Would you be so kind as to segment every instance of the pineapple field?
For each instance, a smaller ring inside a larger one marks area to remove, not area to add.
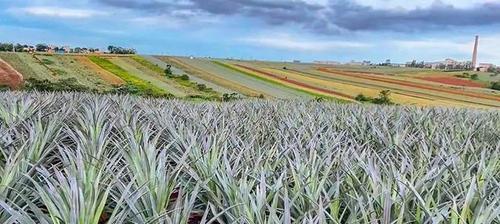
[[[500,112],[496,110],[434,107],[359,105],[309,100],[267,100],[247,99],[227,103],[153,99],[122,95],[104,95],[85,93],[0,92],[0,223],[233,223],[500,223]],[[129,76],[119,76],[127,81]]]

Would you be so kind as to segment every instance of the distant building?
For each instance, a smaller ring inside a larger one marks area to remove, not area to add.
[[[335,61],[314,61],[315,64],[319,64],[330,65],[339,65],[342,63]]]
[[[478,64],[477,70],[483,72],[487,72],[491,70],[491,69],[495,69],[497,67],[493,64],[489,63],[479,63],[479,66]]]
[[[346,63],[346,65],[358,66],[362,66],[363,64],[363,62],[357,62],[353,60],[350,62]]]
[[[293,63],[301,63],[301,61],[299,60],[293,60]]]

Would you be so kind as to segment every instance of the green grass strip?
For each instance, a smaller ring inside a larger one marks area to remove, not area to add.
[[[144,92],[150,92],[151,94],[159,96],[169,94],[168,92],[163,89],[157,87],[152,85],[146,81],[136,77],[117,65],[113,64],[110,60],[96,56],[89,56],[88,58],[93,62],[102,68],[116,75],[122,79],[129,84],[134,86]]]
[[[315,97],[342,102],[348,102],[348,101],[325,95],[314,93],[301,89],[292,87],[276,81],[271,79],[264,78],[262,77],[246,71],[241,70],[225,63],[218,61],[213,60],[212,62],[216,64],[231,70],[242,74],[247,75],[260,80],[263,81],[286,88],[295,90],[296,91]]]
[[[160,74],[164,74],[165,70],[160,67],[159,66],[152,63],[143,58],[143,57],[135,55],[136,56],[132,56],[131,58],[138,63],[147,68],[150,69],[150,70]]]

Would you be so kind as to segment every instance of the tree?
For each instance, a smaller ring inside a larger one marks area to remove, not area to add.
[[[24,50],[24,46],[18,43],[19,44],[14,45],[16,46],[14,47],[16,52],[23,52]]]
[[[238,99],[238,95],[237,93],[233,93],[229,94],[228,93],[224,93],[222,99],[223,102],[228,102],[233,100],[237,100]]]
[[[355,99],[356,101],[363,102],[371,102],[373,99],[362,94],[360,94],[356,96]]]
[[[390,96],[390,90],[383,90],[379,93],[379,97],[373,99],[372,101],[375,105],[376,104],[390,105],[395,104],[391,101]]]
[[[500,91],[500,81],[496,81],[498,82],[493,82],[491,86],[491,89],[498,90]]]
[[[473,80],[478,80],[479,79],[477,74],[473,74],[469,77]]]
[[[49,49],[48,45],[44,44],[37,44],[36,47],[36,51],[41,52],[47,51]]]
[[[13,44],[5,43],[0,43],[0,51],[13,51],[14,46]]]
[[[173,73],[172,75],[171,65],[167,65],[164,71],[165,75],[168,77],[172,77]]]
[[[197,89],[200,91],[206,91],[207,89],[206,85],[204,84],[197,84]]]

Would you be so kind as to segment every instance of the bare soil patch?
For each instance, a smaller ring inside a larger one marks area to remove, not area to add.
[[[5,85],[15,89],[19,88],[22,85],[23,81],[23,76],[11,66],[1,59],[0,60],[0,83],[1,85]]]

